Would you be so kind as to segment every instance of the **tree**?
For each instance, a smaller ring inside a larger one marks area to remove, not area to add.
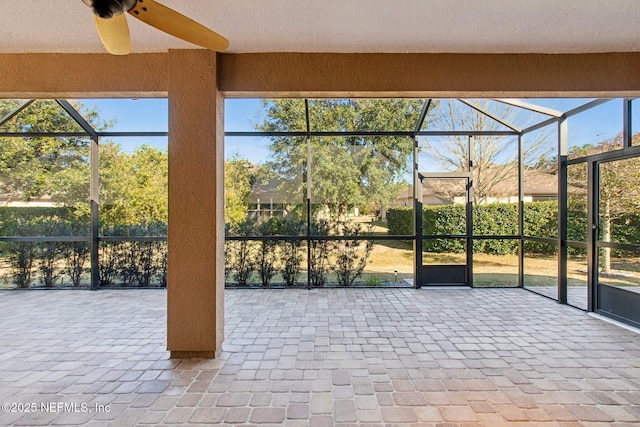
[[[167,222],[168,216],[168,156],[166,151],[146,145],[142,145],[134,151],[131,157],[131,174],[134,179],[130,195],[130,208],[135,212],[136,222],[143,224],[150,222]]]
[[[608,242],[612,242],[613,232],[613,226],[618,222],[630,222],[634,216],[637,220],[640,210],[640,157],[636,157],[626,160],[601,163],[599,169],[599,190],[598,194],[599,202],[600,233],[599,239]],[[594,145],[590,144],[571,148],[569,153],[570,157],[582,157],[621,149],[623,145],[623,135],[619,134]],[[586,168],[570,168],[569,173],[569,179],[575,182],[587,183]],[[603,247],[600,267],[604,273],[611,271],[611,248]],[[633,135],[634,146],[640,144],[640,133]],[[616,240],[620,239],[623,236],[616,236]],[[638,243],[634,241],[621,243]]]
[[[387,206],[396,199],[403,174],[407,171],[408,161],[412,151],[412,141],[405,137],[342,136],[313,137],[310,142],[311,148],[312,204],[326,207],[332,217],[338,218],[355,207],[364,208],[371,202],[377,210]],[[331,100],[326,99],[309,101],[310,123],[313,131],[365,131],[414,130],[423,104],[423,100],[403,99]],[[307,163],[307,142],[305,138],[281,136],[272,138],[271,146],[272,160],[266,165],[283,183],[280,190],[299,195],[300,204],[306,198],[304,180]],[[299,99],[264,100],[266,115],[264,121],[256,126],[259,130],[287,132],[306,130],[306,120],[304,104]]]
[[[473,153],[473,202],[477,204],[485,202],[497,185],[507,179],[512,179],[517,176],[518,161],[517,138],[508,136],[476,135],[469,140],[469,135],[448,135],[437,138],[427,139],[421,146],[421,153],[445,171],[467,171],[469,160],[469,144]],[[445,100],[439,102],[431,117],[430,128],[443,131],[490,131],[507,130],[509,129],[490,117],[456,100]],[[524,167],[544,169],[550,173],[556,173],[557,168],[551,169],[546,168],[547,164],[540,159],[546,159],[553,155],[555,147],[548,131],[543,131],[529,136],[523,144]],[[521,109],[486,100],[474,101],[474,106],[511,125],[517,126],[529,119],[520,115]]]
[[[7,197],[28,201],[48,194],[57,202],[80,209],[76,214],[84,215],[89,212],[79,207],[86,204],[89,190],[89,175],[88,170],[90,141],[87,137],[49,136],[29,136],[30,133],[45,132],[83,132],[80,127],[67,112],[54,101],[48,100],[39,100],[30,105],[15,116],[3,124],[1,129],[6,132],[24,133],[24,137],[0,137],[0,192]],[[85,108],[82,104],[72,103],[90,125],[100,131],[110,124],[100,120],[95,110]],[[3,115],[19,106],[19,102],[14,100],[0,101],[0,111]]]
[[[71,116],[55,101],[39,99],[2,125],[2,131],[22,133],[22,137],[0,138],[0,192],[6,196],[27,201],[44,196],[50,196],[53,202],[73,209],[76,217],[87,219],[90,213],[89,197],[90,167],[90,138],[74,136],[29,136],[35,133],[69,133],[84,132]],[[101,223],[109,225],[149,224],[153,222],[167,222],[167,208],[168,161],[167,152],[144,144],[131,153],[127,153],[116,143],[104,139],[99,142]],[[85,108],[81,103],[71,103],[95,130],[104,130],[111,125],[100,118],[95,110]],[[19,106],[18,101],[0,101],[0,113],[5,114]]]
[[[166,223],[168,215],[168,155],[166,151],[147,145],[143,145],[137,148],[130,154],[123,152],[118,144],[108,141],[102,141],[100,147],[100,201],[101,205],[100,214],[102,224],[111,225],[132,225],[137,224],[145,227],[154,223]]]
[[[247,220],[248,206],[248,201],[252,186],[255,181],[254,167],[247,161],[235,156],[232,159],[226,160],[224,166],[225,178],[224,182],[225,190],[225,204],[224,211],[225,223],[231,228],[236,228],[242,223]]]

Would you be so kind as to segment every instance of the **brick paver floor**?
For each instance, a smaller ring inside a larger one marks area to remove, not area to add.
[[[362,425],[487,426],[518,425],[563,426],[627,426],[640,424],[640,335],[592,317],[583,312],[520,289],[426,290],[398,289],[325,289],[317,290],[226,290],[226,341],[217,360],[169,360],[165,349],[166,291],[160,290],[48,291],[10,291],[0,293],[1,332],[0,341],[0,425],[32,426],[37,425],[274,425],[303,426]]]

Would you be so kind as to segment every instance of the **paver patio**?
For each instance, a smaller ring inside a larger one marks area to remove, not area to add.
[[[349,289],[285,290],[226,290],[226,341],[217,360],[169,360],[165,350],[166,292],[162,290],[49,291],[9,291],[0,293],[2,328],[0,336],[0,402],[15,405],[0,413],[0,425],[161,425],[200,424],[317,426],[342,425],[400,425],[412,423],[429,426],[491,426],[531,424],[550,426],[619,426],[640,424],[640,335],[521,289],[425,290],[401,289]],[[25,413],[25,405],[34,403],[35,412]]]

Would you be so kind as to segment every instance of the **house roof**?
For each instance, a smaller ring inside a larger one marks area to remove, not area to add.
[[[532,169],[524,169],[524,194],[527,196],[545,196],[556,195],[558,191],[558,187],[557,176],[551,173],[540,170]],[[494,197],[517,196],[518,192],[517,168],[510,168],[504,171],[495,172],[502,167],[492,167],[492,173],[499,173],[503,174],[501,180],[491,187],[487,195]],[[461,185],[454,179],[445,178],[436,180],[430,179],[425,179],[423,183],[423,194],[428,195],[441,196],[452,191],[457,193],[458,190],[463,191]],[[408,199],[413,198],[413,190],[411,186],[402,190],[399,194],[398,199]],[[478,174],[476,169],[474,176],[477,179]],[[573,187],[570,186],[570,192]]]
[[[209,27],[231,40],[229,52],[314,52],[527,53],[640,52],[640,33],[637,29],[640,13],[637,0],[428,0],[404,0],[399,2],[386,0],[334,0],[312,1],[276,0],[157,0]],[[22,0],[17,2],[0,1],[0,53],[47,52],[100,53],[104,51],[94,27],[91,11],[79,0]],[[136,53],[165,51],[171,48],[194,48],[194,46],[158,31],[134,19],[128,19],[132,41],[132,51]]]

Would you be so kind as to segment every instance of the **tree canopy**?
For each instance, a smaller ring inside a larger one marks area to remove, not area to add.
[[[328,207],[332,216],[343,215],[355,207],[377,209],[387,206],[397,198],[399,186],[408,167],[408,162],[413,146],[411,139],[404,137],[370,136],[351,136],[312,137],[310,141],[311,151],[311,182],[312,204]],[[344,131],[348,132],[414,130],[424,101],[409,99],[323,99],[309,101],[310,130],[330,132]],[[272,157],[266,166],[283,182],[280,190],[299,195],[300,204],[305,198],[305,173],[307,166],[307,143],[306,138],[280,136],[272,138],[270,148]],[[306,130],[306,115],[304,103],[294,99],[264,100],[265,120],[257,125],[258,130],[286,132]]]
[[[0,194],[7,199],[28,202],[39,198],[50,197],[52,202],[72,209],[76,217],[87,219],[90,212],[89,199],[90,171],[90,138],[83,136],[42,136],[37,133],[83,133],[82,129],[62,107],[52,100],[40,100],[34,102],[5,123],[0,129],[5,132],[22,133],[22,136],[0,138]],[[149,145],[142,145],[127,153],[118,143],[102,138],[99,145],[100,215],[102,225],[142,224],[167,221],[168,156],[166,151]],[[85,120],[96,130],[107,130],[112,123],[102,120],[95,109],[88,109],[80,102],[73,102],[72,106],[81,113]],[[11,100],[0,101],[0,117],[18,107],[19,102]]]
[[[106,225],[127,224],[147,224],[155,222],[166,222],[168,215],[168,156],[166,151],[147,145],[142,145],[138,147],[131,153],[124,152],[119,144],[109,141],[103,141],[100,146],[100,213],[101,223]]]
[[[236,156],[231,159],[225,161],[224,167],[225,177],[224,183],[225,189],[225,205],[224,210],[225,220],[225,224],[232,228],[238,226],[247,219],[249,193],[250,195],[252,185],[255,181],[255,176],[252,170],[252,165],[247,161]]]
[[[90,140],[85,137],[51,136],[30,136],[29,133],[46,132],[81,132],[79,125],[54,100],[38,100],[3,124],[1,131],[8,132],[23,133],[24,137],[0,137],[0,193],[6,197],[26,201],[45,195],[59,195],[65,203],[71,203],[71,197],[77,197],[76,201],[88,199],[88,175],[84,181],[84,194],[78,194],[79,188],[69,180],[78,183],[82,180],[78,173],[88,161]],[[81,110],[87,121],[98,129],[108,124],[99,120],[96,111],[82,109],[81,105],[74,103],[75,108]],[[7,112],[19,106],[18,102],[11,100],[2,100],[0,104],[0,111]],[[63,194],[55,186],[69,190]]]

